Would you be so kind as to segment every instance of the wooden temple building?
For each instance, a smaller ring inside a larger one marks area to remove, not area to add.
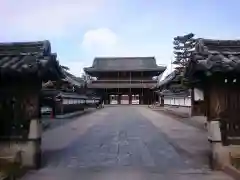
[[[198,88],[202,90],[208,124],[209,140],[211,142],[212,150],[212,158],[216,166],[217,166],[229,163],[229,155],[232,155],[232,145],[240,145],[240,133],[239,129],[240,125],[240,83],[240,41],[234,40],[222,40],[198,39],[197,43],[189,63],[186,68],[185,75],[184,75],[188,82],[190,88]],[[235,148],[239,148],[239,146],[235,146]]]
[[[182,73],[183,68],[176,68],[173,72],[168,75],[164,80],[158,82],[158,84],[153,88],[157,93],[159,96],[159,101],[161,106],[168,105],[172,106],[176,106],[191,107],[191,102],[190,89],[183,85],[183,77]]]
[[[0,90],[1,94],[0,101],[0,114],[1,118],[0,123],[0,156],[2,157],[9,156],[13,154],[20,154],[22,160],[21,165],[25,167],[38,168],[41,166],[41,138],[42,134],[41,109],[42,106],[48,106],[52,108],[55,115],[81,110],[90,106],[95,106],[101,99],[88,91],[85,82],[80,78],[76,77],[69,73],[61,66],[57,60],[57,55],[51,52],[51,45],[49,41],[40,41],[38,42],[27,42],[5,43],[0,44]]]
[[[64,78],[61,67],[58,62],[56,54],[51,52],[51,46],[49,41],[40,41],[42,42],[4,43],[0,44],[0,90],[1,94],[0,99],[0,114],[1,118],[0,123],[0,153],[2,158],[5,153],[13,153],[20,152],[22,157],[22,165],[28,167],[38,167],[41,163],[41,132],[40,109],[40,94],[42,86],[42,82],[50,80],[55,81]]]
[[[84,71],[89,75],[98,79],[92,81],[88,84],[88,88],[94,89],[103,96],[105,104],[110,104],[114,101],[118,104],[132,104],[132,100],[138,100],[139,104],[150,104],[156,100],[157,96],[151,88],[157,84],[157,80],[153,80],[153,76],[157,76],[163,72],[167,68],[162,66],[158,66],[154,57],[108,57],[104,58],[95,58],[91,67],[84,68]]]
[[[190,87],[186,84],[188,84],[185,80],[184,76],[183,76],[185,69],[184,67],[177,67],[173,72],[168,75],[165,79],[159,82],[158,83],[153,89],[159,96],[159,101],[161,106],[167,105],[170,106],[174,106],[189,107],[190,109],[190,114],[188,115],[194,116],[205,115],[205,103],[203,99],[203,91],[197,87]]]
[[[86,93],[85,82],[80,78],[76,77],[73,75],[64,70],[61,71],[63,72],[64,76],[65,77],[57,81],[50,81],[43,83],[43,87],[41,91],[41,106],[44,107],[46,106],[51,108],[52,110],[52,116],[54,117],[58,114],[62,114],[75,111],[82,110],[84,109],[87,98]]]
[[[57,115],[82,110],[89,107],[96,107],[102,98],[93,91],[87,88],[86,83],[82,78],[74,76],[65,70],[62,70],[63,74],[64,74],[64,78],[57,81],[50,81],[43,83],[43,87],[41,93],[41,105],[42,107],[46,106],[51,108],[52,110],[52,116],[54,117]]]

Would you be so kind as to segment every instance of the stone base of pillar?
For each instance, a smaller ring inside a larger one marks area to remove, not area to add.
[[[42,127],[39,119],[34,119],[32,120],[31,120],[29,133],[27,142],[23,148],[23,166],[36,169],[40,168],[41,164],[41,138],[42,130],[41,132]]]
[[[22,150],[22,166],[33,169],[39,169],[41,166],[41,153],[42,155],[41,148],[41,144],[40,140],[35,140],[37,141],[30,141],[23,145]]]
[[[222,143],[221,134],[220,125],[219,121],[211,121],[207,123],[208,133],[208,139],[210,143],[211,154],[210,155],[210,164],[212,168],[216,170],[220,170],[224,168],[225,165],[229,165],[230,163],[230,150],[228,146],[223,146]]]
[[[231,156],[230,155],[231,153],[229,148],[227,147],[229,146],[223,146],[221,142],[215,143],[217,142],[212,142],[210,143],[211,149],[210,162],[211,168],[215,170],[222,170],[226,165],[230,165],[231,161],[230,163]]]
[[[16,156],[14,155],[20,153],[21,159],[21,166],[28,168],[35,169],[36,169],[40,168],[41,164],[41,136],[42,132],[41,130],[42,126],[39,119],[34,119],[30,121],[30,126],[28,138],[19,140],[17,139],[12,139],[8,141],[0,142],[1,153],[2,152],[7,152],[11,153],[11,156]]]
[[[39,140],[26,141],[22,141],[12,140],[8,142],[0,142],[1,150],[0,154],[4,159],[5,155],[7,155],[11,157],[16,157],[14,156],[19,155],[20,158],[19,163],[20,163],[22,167],[32,169],[39,169],[41,166],[41,139],[37,139]]]

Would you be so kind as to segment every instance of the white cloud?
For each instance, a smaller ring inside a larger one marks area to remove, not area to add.
[[[111,54],[114,50],[115,51],[117,43],[118,43],[118,38],[116,34],[114,32],[107,28],[100,28],[98,29],[90,30],[85,33],[83,39],[83,41],[81,45],[86,52],[89,53],[93,53],[98,56],[102,56]]]
[[[23,0],[19,1],[13,0],[0,0],[0,22],[1,26],[0,41],[31,41],[49,39],[52,43],[57,42],[68,45],[63,41],[67,40],[71,40],[77,36],[82,34],[71,33],[86,26],[89,22],[94,23],[95,18],[104,5],[106,0],[49,0],[51,1],[45,0],[38,1],[36,0]],[[69,56],[62,59],[61,56],[59,61],[70,68],[70,72],[77,76],[81,75],[82,69],[85,65],[83,62],[73,61],[68,60]],[[56,51],[59,55],[62,53],[57,50]],[[53,41],[57,39],[59,41]]]
[[[93,16],[102,6],[104,0],[87,0],[89,1],[81,0],[50,0],[52,1],[44,0],[39,1],[35,0],[24,0],[18,1],[18,3],[14,0],[1,0],[0,4],[0,15],[1,33],[0,37],[5,36],[16,39],[17,38],[21,39],[23,37],[28,39],[37,38],[51,38],[66,35],[71,33],[68,31],[82,25],[90,20]]]

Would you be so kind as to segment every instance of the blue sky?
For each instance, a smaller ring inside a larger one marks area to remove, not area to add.
[[[2,26],[0,30],[0,41],[31,41],[47,39],[51,42],[53,51],[57,52],[60,63],[70,67],[70,71],[76,75],[80,75],[84,66],[91,66],[92,61],[95,56],[155,56],[159,64],[170,64],[172,56],[172,40],[174,36],[182,35],[186,33],[193,32],[198,37],[221,39],[240,39],[240,26],[238,22],[240,18],[239,8],[240,6],[240,1],[236,0],[200,0],[196,1],[192,0],[169,0],[165,1],[159,0],[50,0],[52,1],[44,0],[40,1],[32,0],[23,0],[19,1],[13,0],[0,0],[0,23]]]

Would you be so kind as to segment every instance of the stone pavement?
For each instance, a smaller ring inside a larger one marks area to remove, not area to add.
[[[159,110],[165,111],[177,116],[182,117],[180,118],[185,118],[190,117],[191,111],[190,107],[173,106],[171,106],[165,105],[164,107],[160,106],[150,106],[151,109],[154,110],[158,111]]]
[[[172,141],[172,145],[180,151],[186,153],[192,157],[198,160],[197,162],[201,161],[203,164],[207,165],[208,163],[208,155],[210,152],[210,147],[207,138],[207,133],[200,130],[194,127],[178,121],[174,119],[170,116],[152,111],[140,111],[142,110],[138,111],[144,116],[157,127],[158,127],[160,131],[164,133],[170,141],[170,144]]]
[[[185,107],[169,106],[163,106],[165,107],[160,107],[150,108],[153,110],[158,112],[167,114],[167,115],[171,116],[175,119],[182,122],[183,123],[193,126],[199,129],[207,131],[206,130],[206,120],[207,120],[205,116],[190,116],[190,111],[191,111],[189,107]]]
[[[106,180],[110,179],[137,180],[147,179],[182,180],[194,179],[199,180],[228,180],[232,179],[221,172],[211,172],[207,165],[207,158],[203,158],[206,154],[208,150],[205,135],[202,131],[177,121],[170,117],[150,110],[146,107],[138,106],[116,106],[112,107],[106,107],[103,109],[81,117],[74,121],[45,132],[43,138],[43,168],[38,171],[31,171],[21,180],[60,180],[67,179]]]
[[[83,111],[79,111],[71,113],[69,113],[62,115],[57,115],[56,118],[51,118],[46,116],[42,118],[43,130],[45,131],[50,130],[59,126],[66,125],[64,124],[69,123],[76,120],[81,116],[83,116],[93,112],[96,111],[96,108],[88,108]]]

